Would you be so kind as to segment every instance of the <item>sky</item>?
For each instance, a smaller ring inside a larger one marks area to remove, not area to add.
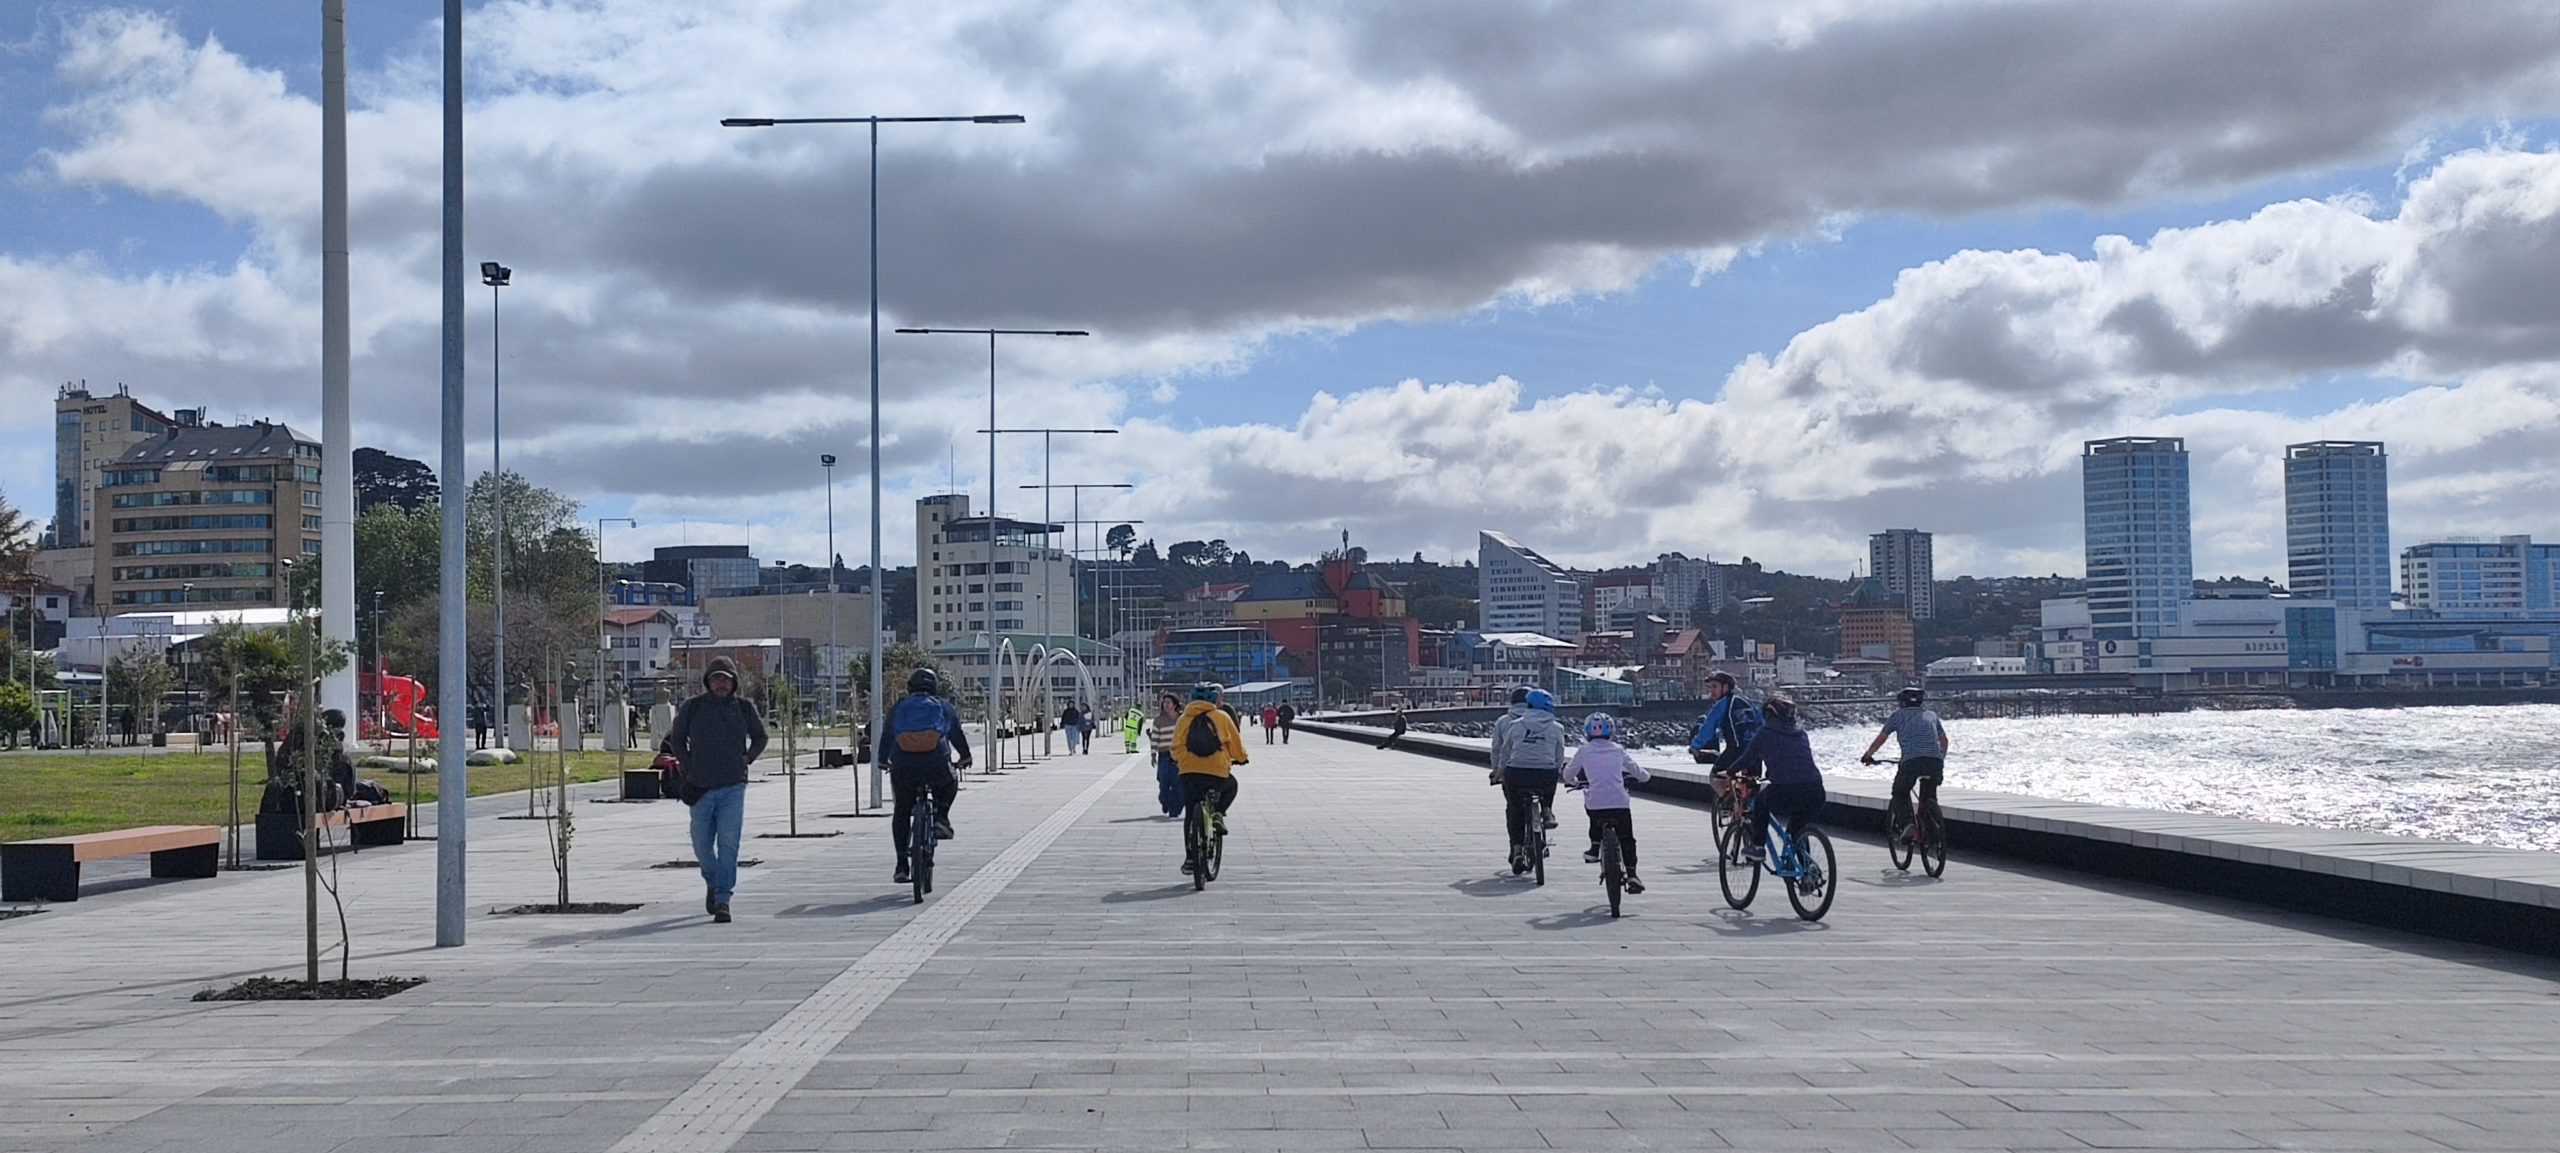
[[[2096,436],[2183,435],[2192,453],[2197,575],[2283,575],[2282,446],[2316,438],[2389,443],[2395,543],[2560,529],[2560,9],[2534,2],[1815,0],[1793,3],[859,2],[836,0],[488,0],[467,9],[468,260],[510,264],[499,341],[507,466],[615,518],[613,560],[669,543],[751,543],[765,559],[823,560],[832,452],[836,549],[857,565],[868,552],[868,151],[861,127],[721,129],[722,116],[1023,114],[1025,125],[889,125],[879,139],[882,328],[1083,328],[1090,338],[1003,337],[996,354],[999,425],[1120,429],[1113,436],[1002,437],[994,477],[1001,513],[1038,511],[1037,482],[1133,485],[1086,494],[1085,517],[1133,521],[1157,541],[1219,538],[1258,557],[1308,558],[1346,533],[1374,553],[1465,558],[1488,527],[1577,566],[1637,563],[1665,550],[1841,576],[1882,527],[1935,531],[1940,574],[2079,573],[2078,446]],[[0,491],[39,518],[50,508],[50,399],[66,381],[317,430],[319,344],[318,5],[232,0],[126,5],[27,0],[0,6]],[[349,6],[355,414],[358,442],[435,463],[439,380],[440,2],[367,0]],[[987,499],[987,345],[972,337],[885,335],[880,349],[886,559],[911,561],[914,498],[953,486]],[[492,299],[469,296],[470,469],[489,466]]]

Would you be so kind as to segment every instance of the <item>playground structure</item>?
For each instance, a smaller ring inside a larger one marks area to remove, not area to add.
[[[361,735],[366,740],[400,739],[412,736],[427,740],[439,739],[440,732],[423,686],[412,677],[367,673],[360,676],[359,691],[363,699],[374,705],[365,712]]]

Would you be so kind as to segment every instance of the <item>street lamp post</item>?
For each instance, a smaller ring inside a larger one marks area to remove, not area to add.
[[[1026,488],[1038,487],[1044,490],[1042,525],[1052,524],[1053,513],[1047,490],[1051,476],[1052,449],[1055,435],[1117,435],[1121,430],[1114,428],[1031,428],[1011,429],[979,429],[980,434],[991,435],[1002,434],[1041,435],[1042,441],[1043,474],[1041,486],[1022,486]],[[1054,630],[1051,615],[1051,599],[1046,596],[1044,587],[1042,617],[1044,645],[1054,645]]]
[[[988,569],[986,576],[986,657],[988,664],[988,714],[987,743],[991,752],[987,772],[999,771],[1002,747],[998,739],[1001,695],[995,608],[999,524],[997,520],[997,477],[996,338],[1001,335],[1083,337],[1091,334],[1083,330],[1047,330],[988,328],[917,328],[897,328],[899,334],[946,334],[983,335],[987,338],[989,421],[985,431],[989,438],[989,500],[986,512]],[[963,604],[965,613],[966,582],[963,574]]]
[[[723,127],[750,128],[801,125],[861,124],[869,126],[870,364],[868,445],[871,517],[870,568],[874,587],[870,615],[870,648],[877,654],[884,629],[881,589],[883,520],[880,435],[881,411],[879,372],[879,276],[878,130],[882,123],[930,123],[1023,124],[1026,118],[1013,114],[916,117],[753,118],[724,118]],[[865,723],[875,736],[872,763],[873,806],[877,808],[885,784],[879,741],[883,686],[883,661],[876,656],[871,662],[871,694]]]
[[[833,453],[820,454],[820,463],[825,474],[829,616],[828,676],[829,698],[821,729],[821,743],[818,763],[821,768],[826,766],[832,728],[836,715],[842,711],[841,682],[842,653],[840,647],[838,569],[832,506],[833,470],[839,460]]]
[[[506,635],[504,581],[507,553],[506,496],[502,455],[502,422],[498,290],[511,284],[512,269],[493,261],[482,263],[483,283],[492,289],[492,460],[491,477],[493,513],[493,658],[496,722],[503,744],[509,727],[508,680],[505,652]]]
[[[373,660],[370,669],[374,685],[372,710],[378,730],[387,730],[387,709],[384,684],[385,662],[383,639],[381,633],[381,613],[384,594],[382,590],[373,590],[372,597]]]

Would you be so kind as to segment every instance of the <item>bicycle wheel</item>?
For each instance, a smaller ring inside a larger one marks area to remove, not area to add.
[[[1546,882],[1546,858],[1548,850],[1548,836],[1544,828],[1546,809],[1542,805],[1533,807],[1527,832],[1527,850],[1534,872],[1534,883],[1542,887]]]
[[[1206,819],[1202,804],[1196,800],[1186,806],[1184,824],[1186,860],[1190,863],[1195,892],[1204,889],[1207,882],[1205,857],[1206,835]]]
[[[1740,858],[1744,839],[1748,834],[1747,826],[1739,821],[1728,826],[1720,846],[1718,867],[1720,888],[1728,905],[1736,910],[1747,909],[1755,897],[1759,884],[1760,866],[1743,862]]]
[[[1621,849],[1615,831],[1611,829],[1601,840],[1601,877],[1608,901],[1610,916],[1614,918],[1620,917],[1624,874]]]
[[[1943,821],[1938,813],[1931,811],[1923,819],[1917,830],[1921,835],[1918,853],[1926,874],[1933,878],[1942,877],[1946,866],[1946,833]]]
[[[1799,876],[1788,878],[1786,884],[1789,901],[1799,916],[1806,921],[1819,921],[1828,910],[1836,893],[1836,864],[1831,843],[1822,831],[1807,825],[1798,831],[1791,848],[1800,871]]]
[[[1914,854],[1914,843],[1920,831],[1916,825],[1907,832],[1896,835],[1889,817],[1887,833],[1889,855],[1895,868],[1899,871],[1907,873]]]
[[[931,876],[936,839],[933,832],[934,810],[928,799],[916,805],[910,831],[910,867],[912,891],[912,903],[921,904],[931,889]]]
[[[1208,880],[1217,880],[1222,866],[1224,833],[1221,820],[1214,816],[1208,816],[1208,830],[1205,841],[1203,868]]]
[[[1732,822],[1731,799],[1724,789],[1711,789],[1710,806],[1712,836],[1720,846],[1724,833]]]

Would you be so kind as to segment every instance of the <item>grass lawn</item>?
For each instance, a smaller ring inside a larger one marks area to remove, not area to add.
[[[227,751],[147,755],[64,753],[0,753],[0,842],[158,824],[226,824],[228,816],[229,762]],[[556,778],[556,754],[540,753],[530,771],[526,764],[470,768],[469,792],[478,795],[524,789],[536,773],[545,784]],[[263,761],[257,745],[244,746],[241,787],[243,820],[254,815],[264,778]],[[615,773],[615,754],[589,752],[569,754],[573,782],[609,780]],[[359,776],[380,781],[396,801],[409,799],[409,776],[399,770],[359,769]],[[437,779],[431,772],[416,775],[417,799],[422,804],[437,798]],[[630,765],[647,765],[648,753],[629,753]]]

